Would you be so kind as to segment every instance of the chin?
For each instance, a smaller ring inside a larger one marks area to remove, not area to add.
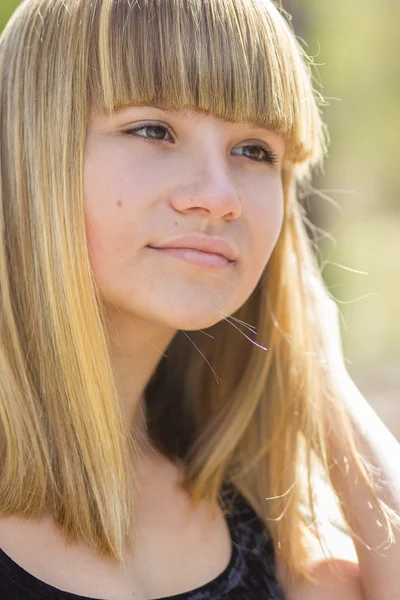
[[[221,315],[214,312],[208,312],[204,311],[196,313],[194,310],[192,313],[186,315],[182,313],[178,315],[170,314],[159,320],[163,322],[163,324],[177,330],[194,331],[211,327],[225,318]],[[221,311],[228,315],[227,311]]]
[[[207,318],[203,315],[198,317],[197,319],[189,318],[186,320],[181,319],[179,323],[176,328],[181,330],[188,331],[195,331],[209,328],[223,320],[224,317],[220,315],[214,315]]]
[[[169,309],[161,311],[157,314],[153,312],[153,318],[156,317],[158,321],[171,328],[188,331],[192,331],[209,328],[223,320],[227,316],[233,315],[239,307],[229,307],[221,303],[214,307],[206,307],[204,304],[193,301],[190,305],[183,306],[179,303],[169,307]]]

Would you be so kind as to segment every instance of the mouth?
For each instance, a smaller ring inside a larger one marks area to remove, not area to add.
[[[194,266],[197,266],[206,269],[216,270],[231,267],[236,264],[236,261],[232,261],[220,254],[200,250],[192,248],[157,248],[150,246],[146,247],[152,250],[159,253],[160,257],[162,256],[178,259]]]

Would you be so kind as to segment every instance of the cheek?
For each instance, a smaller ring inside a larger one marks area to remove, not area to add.
[[[260,186],[258,195],[254,196],[254,189],[252,192],[252,200],[247,204],[248,208],[247,214],[247,224],[246,228],[250,232],[249,250],[242,274],[242,289],[246,291],[246,300],[254,290],[262,275],[267,265],[278,240],[282,227],[284,215],[284,198],[282,186],[279,177],[269,182],[268,189],[264,186]]]
[[[99,284],[104,285],[112,272],[116,267],[119,261],[121,261],[120,242],[112,227],[106,225],[105,222],[95,218],[86,211],[85,216],[86,238],[90,263],[95,276]]]
[[[261,203],[257,203],[256,212],[252,219],[253,225],[253,237],[255,244],[256,261],[261,263],[264,268],[278,240],[282,227],[284,216],[284,196],[282,186],[278,181],[264,197],[265,201]]]
[[[105,166],[98,162],[94,165],[89,161],[85,168],[84,179],[84,203],[86,236],[91,265],[97,274],[107,270],[107,266],[120,262],[123,252],[124,231],[126,227],[123,217],[124,193],[123,187],[120,183],[121,179],[111,165]]]

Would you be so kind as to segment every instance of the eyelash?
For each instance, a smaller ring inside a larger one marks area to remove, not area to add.
[[[242,146],[245,148],[256,148],[262,150],[267,158],[266,162],[274,166],[278,165],[279,160],[279,156],[268,148],[262,145],[257,145],[253,145]],[[172,137],[172,132],[170,127],[156,123],[147,123],[136,128],[123,131],[122,133],[125,135],[132,135],[138,131],[143,129],[154,128],[160,128],[166,130]],[[141,136],[136,136],[153,143],[162,142],[167,140],[159,140],[145,137]],[[265,161],[248,158],[253,162],[257,162],[261,163]]]

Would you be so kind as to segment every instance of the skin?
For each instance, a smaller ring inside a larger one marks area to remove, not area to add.
[[[146,438],[143,392],[160,359],[178,330],[192,331],[209,327],[239,309],[255,289],[279,236],[283,220],[284,206],[281,172],[285,144],[283,138],[270,130],[247,123],[232,123],[195,110],[167,112],[155,107],[132,106],[114,114],[112,118],[91,114],[85,151],[84,181],[86,226],[90,260],[106,311],[117,387],[127,419]],[[187,233],[200,233],[222,237],[235,246],[238,252],[237,262],[217,270],[204,269],[148,248],[148,244],[159,244]],[[255,147],[264,145],[277,156],[273,165],[263,150]],[[135,128],[141,128],[135,133],[125,133]]]

